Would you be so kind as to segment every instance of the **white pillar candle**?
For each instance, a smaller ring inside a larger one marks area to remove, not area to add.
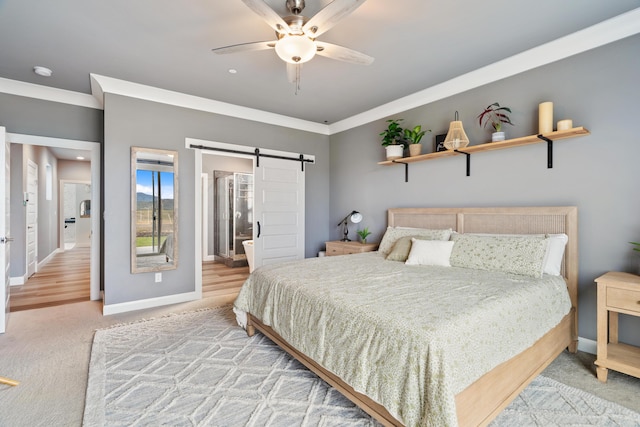
[[[553,102],[544,102],[539,104],[539,133],[544,134],[553,132]]]
[[[572,120],[570,119],[564,119],[566,120],[561,120],[557,122],[557,130],[559,131],[564,130],[568,130],[572,128],[573,127]]]

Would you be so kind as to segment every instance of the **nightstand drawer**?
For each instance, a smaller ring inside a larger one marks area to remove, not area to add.
[[[627,290],[623,289],[613,288],[607,288],[607,307],[617,308],[636,313],[640,316],[640,291]]]
[[[373,251],[377,250],[377,243],[362,243],[350,241],[345,242],[343,241],[331,241],[326,243],[326,255],[329,256],[341,255],[354,254]]]
[[[327,256],[341,255],[345,254],[343,248],[336,245],[332,245],[328,244],[326,246],[326,252]]]

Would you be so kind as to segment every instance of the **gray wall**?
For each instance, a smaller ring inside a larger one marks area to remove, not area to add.
[[[516,126],[506,126],[507,138],[537,134],[537,105],[542,101],[554,101],[554,121],[571,117],[575,126],[584,126],[592,132],[589,136],[559,141],[554,144],[554,168],[546,169],[546,144],[476,154],[471,157],[471,177],[465,177],[465,157],[460,156],[411,164],[409,168],[409,182],[405,184],[403,166],[381,166],[376,163],[385,159],[378,134],[386,127],[382,120],[331,136],[331,225],[337,224],[346,213],[356,208],[365,216],[360,227],[368,226],[374,231],[370,241],[379,240],[386,226],[386,209],[391,207],[496,206],[576,205],[579,209],[579,336],[596,340],[596,286],[593,280],[608,270],[639,273],[640,254],[632,251],[628,241],[640,241],[640,194],[638,190],[638,160],[640,156],[639,84],[640,66],[640,35],[616,43],[418,108],[392,116],[403,118],[406,125],[422,124],[434,131],[423,139],[426,152],[433,151],[433,135],[446,132],[457,109],[472,144],[490,141],[490,133],[478,127],[476,118],[486,105],[496,102],[513,109],[512,120]],[[620,339],[640,345],[640,319],[622,316],[620,324]],[[337,227],[332,230],[331,238],[339,238]]]
[[[26,209],[23,204],[23,146],[18,144],[11,144],[10,151],[10,184],[11,188],[10,201],[10,234],[14,239],[10,246],[10,277],[19,277],[24,276],[26,269],[25,263],[26,255],[26,237],[24,232],[26,225]]]
[[[101,142],[103,138],[103,111],[30,98],[0,93],[0,126],[6,127],[7,132],[13,133]],[[22,189],[12,184],[22,182],[22,166],[25,161],[22,145],[12,143],[11,150],[12,185],[11,202],[11,225],[15,239],[11,246],[11,276],[16,277],[25,274],[25,237],[22,232],[16,235],[15,230],[24,230],[24,208],[22,204]],[[57,246],[57,231],[47,227],[47,235],[40,234],[44,228],[40,225],[39,240],[39,249],[38,260],[40,261],[50,254]],[[45,165],[39,163],[39,181],[45,183]],[[38,204],[40,208],[51,203],[57,203],[57,199]],[[38,194],[44,200],[45,192],[42,184]],[[39,212],[39,221],[48,216],[47,212]],[[54,189],[57,189],[56,169],[54,167]]]
[[[37,262],[41,262],[57,249],[58,237],[57,219],[58,215],[57,207],[58,197],[56,181],[57,181],[57,160],[47,147],[16,144],[11,144],[11,170],[10,219],[11,234],[15,241],[11,243],[10,266],[10,277],[22,277],[26,272],[26,207],[23,203],[23,194],[27,189],[27,164],[30,159],[38,166],[38,191]],[[46,193],[45,189],[47,164],[51,165],[54,188],[51,200],[46,200]]]
[[[6,127],[7,132],[14,133],[89,141],[101,142],[103,138],[103,111],[94,109],[53,102],[18,96],[0,93],[0,126]]]
[[[328,235],[329,201],[329,144],[326,136],[157,103],[109,94],[105,98],[104,177],[105,220],[104,227],[104,269],[105,305],[191,292],[195,289],[195,239],[201,236],[195,236],[194,212],[195,202],[195,180],[201,178],[194,175],[195,155],[193,150],[184,148],[186,137],[316,155],[316,164],[306,167],[306,256],[314,256],[323,246]],[[129,253],[130,237],[130,150],[132,146],[177,150],[179,154],[179,245],[180,261],[177,269],[163,272],[163,282],[154,284],[154,274],[131,274]]]

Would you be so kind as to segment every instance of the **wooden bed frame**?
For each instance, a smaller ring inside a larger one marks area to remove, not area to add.
[[[566,348],[575,353],[577,349],[577,300],[578,278],[577,229],[577,207],[509,207],[503,208],[397,208],[388,210],[388,225],[437,229],[450,228],[461,233],[538,234],[553,234],[564,233],[569,236],[562,267],[562,273],[565,278],[573,307],[558,325],[525,351],[496,367],[455,396],[459,426],[487,425],[538,375]],[[403,425],[383,407],[366,396],[356,391],[336,376],[291,346],[272,329],[248,313],[247,333],[251,336],[258,330],[384,425],[397,426]]]

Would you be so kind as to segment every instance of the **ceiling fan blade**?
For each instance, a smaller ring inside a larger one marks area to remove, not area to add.
[[[303,31],[308,37],[315,38],[327,31],[342,19],[351,13],[367,0],[335,0],[329,4],[313,16],[303,27]]]
[[[317,47],[317,54],[323,56],[333,59],[347,62],[362,65],[369,65],[375,61],[373,57],[367,55],[357,51],[337,45],[331,43],[321,42],[316,40],[315,42]]]
[[[289,27],[287,23],[269,6],[262,0],[242,0],[243,2],[264,20],[277,32],[283,34],[289,34]]]
[[[275,41],[262,41],[260,42],[255,42],[245,43],[233,45],[217,48],[213,48],[212,51],[217,54],[227,54],[243,52],[255,51],[271,49],[275,47]]]

